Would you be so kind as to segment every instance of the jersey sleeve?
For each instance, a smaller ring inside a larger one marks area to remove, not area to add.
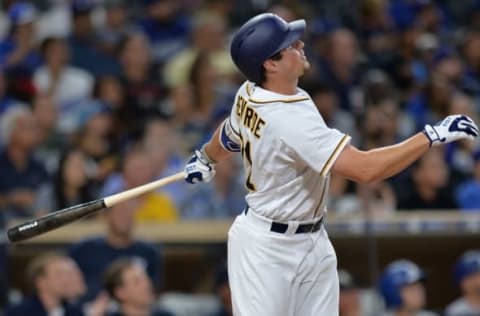
[[[219,137],[220,143],[225,150],[233,152],[239,152],[240,150],[241,139],[238,133],[236,133],[232,126],[230,117],[229,117],[224,120],[224,121],[221,126],[220,134]]]
[[[335,161],[344,148],[350,141],[350,136],[327,126],[319,115],[308,115],[308,112],[298,116],[290,117],[288,128],[284,128],[282,134],[282,141],[288,146],[307,164],[323,176],[328,174]]]
[[[219,139],[220,143],[225,150],[233,152],[239,152],[241,148],[241,140],[240,131],[237,112],[238,101],[240,97],[248,98],[248,82],[245,82],[239,89],[235,97],[235,101],[232,107],[232,109],[229,117],[226,118],[221,125]]]

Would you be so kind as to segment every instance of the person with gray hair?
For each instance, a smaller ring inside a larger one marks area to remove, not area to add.
[[[39,200],[40,194],[49,184],[48,174],[43,164],[36,160],[33,155],[34,151],[38,144],[38,126],[35,118],[31,110],[25,106],[18,105],[8,108],[2,116],[0,120],[1,149],[0,150],[0,210],[4,220],[8,220],[14,217],[29,217],[40,213],[46,210],[47,206]]]

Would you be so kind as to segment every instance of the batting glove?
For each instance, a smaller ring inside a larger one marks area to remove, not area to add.
[[[463,115],[451,115],[434,125],[426,124],[424,128],[424,133],[430,141],[430,147],[451,142],[462,139],[473,139],[478,136],[479,130],[477,126],[470,117]]]
[[[187,163],[185,167],[185,180],[190,183],[205,182],[209,182],[215,176],[214,164],[203,151],[196,150],[193,155]]]

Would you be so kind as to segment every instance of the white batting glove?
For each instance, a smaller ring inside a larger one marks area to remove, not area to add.
[[[211,181],[215,174],[214,165],[214,161],[210,160],[203,150],[195,150],[194,154],[187,163],[185,167],[185,181],[192,183],[203,182],[207,182]]]
[[[444,119],[434,125],[426,124],[424,128],[424,133],[430,141],[430,147],[451,142],[462,139],[473,139],[478,136],[479,130],[477,126],[470,117],[463,115],[449,115]]]

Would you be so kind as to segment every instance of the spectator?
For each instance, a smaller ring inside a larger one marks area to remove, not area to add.
[[[133,233],[135,227],[134,220],[134,216],[138,206],[138,199],[132,199],[108,209],[104,213],[104,217],[106,224],[106,232],[105,236],[92,237],[84,240],[72,246],[69,252],[71,257],[75,260],[83,273],[86,281],[88,290],[83,300],[88,302],[94,299],[100,292],[102,288],[101,277],[107,266],[117,259],[123,257],[133,257],[138,258],[146,264],[147,271],[150,278],[157,289],[161,283],[161,265],[160,258],[161,252],[148,242],[134,239]]]
[[[473,159],[473,155],[476,149],[480,145],[478,141],[472,142],[459,142],[453,146],[446,146],[446,160],[452,170],[452,174],[460,178],[456,182],[465,180],[472,175],[473,167],[474,163]],[[477,121],[478,119],[473,100],[468,96],[457,92],[452,98],[449,107],[449,114],[458,114],[462,113],[470,116],[473,120]]]
[[[16,217],[27,217],[39,215],[49,209],[48,201],[40,201],[41,194],[50,184],[48,175],[44,165],[34,158],[33,153],[38,144],[38,123],[29,108],[22,106],[11,107],[2,115],[0,123],[0,134],[5,147],[0,153],[0,207],[3,217],[9,219]]]
[[[40,57],[36,47],[35,28],[34,24],[37,17],[36,8],[29,2],[19,1],[11,6],[8,13],[10,22],[10,27],[7,38],[0,42],[0,67],[14,73],[21,73],[29,75],[40,65]]]
[[[339,270],[338,272],[340,288],[339,307],[339,316],[361,316],[362,311],[361,306],[360,295],[358,287],[354,280],[352,275],[348,271],[344,270]]]
[[[113,173],[117,166],[118,162],[118,154],[112,146],[112,114],[110,108],[106,105],[94,100],[89,100],[84,102],[78,112],[72,113],[72,119],[77,120],[74,123],[77,127],[74,139],[73,145],[83,152],[87,160],[88,168],[88,175],[91,180],[91,186],[93,194],[97,196],[101,187],[106,179]]]
[[[112,110],[112,145],[119,151],[124,151],[128,145],[130,145],[138,135],[138,123],[132,119],[134,111],[128,104],[126,98],[126,92],[124,91],[122,83],[120,79],[110,75],[97,78],[94,90],[94,97],[106,105]]]
[[[166,177],[175,173],[183,167],[184,159],[179,154],[177,149],[179,141],[179,137],[175,132],[170,121],[158,118],[153,118],[146,123],[144,134],[141,141],[143,147],[150,158],[150,162],[154,169],[154,177],[159,179]],[[161,191],[165,192],[173,201],[177,210],[181,207],[187,197],[188,185],[185,181],[179,181],[162,187]]]
[[[398,198],[398,209],[406,211],[412,210],[427,209],[446,210],[453,209],[457,207],[452,190],[449,189],[449,170],[442,156],[442,151],[438,149],[433,149],[428,152],[415,163],[413,164],[410,175],[412,183],[403,185],[405,191]]]
[[[103,52],[112,57],[115,57],[116,49],[123,37],[136,30],[136,27],[131,24],[129,20],[130,15],[127,1],[125,0],[104,0],[105,18],[105,23],[99,30],[99,43]]]
[[[172,112],[172,116],[169,120],[175,133],[178,135],[181,140],[177,145],[180,154],[183,156],[187,155],[198,146],[199,142],[203,140],[208,131],[206,131],[205,123],[200,120],[196,120],[197,114],[195,114],[197,106],[195,104],[194,90],[191,84],[185,84],[170,89],[165,105],[166,107],[170,108]],[[222,114],[220,113],[215,116],[219,116]]]
[[[210,54],[201,52],[197,55],[192,65],[189,77],[189,82],[193,90],[193,97],[195,101],[193,105],[192,119],[198,123],[198,135],[202,141],[206,138],[220,118],[227,116],[231,110],[231,106],[234,101],[235,92],[229,90],[228,87],[223,87],[219,75],[211,61]],[[196,148],[201,145],[200,143],[195,145]]]
[[[77,149],[67,149],[62,155],[60,159],[57,172],[55,176],[54,189],[54,193],[53,197],[55,201],[55,207],[51,209],[61,209],[93,200],[95,198],[89,189],[89,181],[87,171],[87,163],[85,155]]]
[[[131,33],[121,42],[119,50],[119,56],[122,68],[122,73],[121,78],[126,98],[126,102],[130,120],[135,121],[137,129],[131,132],[136,132],[138,137],[141,131],[140,127],[150,116],[161,113],[161,100],[165,97],[165,93],[159,73],[158,69],[154,66],[151,54],[151,47],[146,37],[141,33]]]
[[[70,50],[67,43],[64,39],[49,37],[44,40],[41,46],[41,51],[46,65],[39,68],[35,73],[33,78],[35,85],[39,92],[52,95],[62,110],[59,112],[67,111],[70,103],[76,102],[90,97],[93,89],[94,79],[90,73],[82,69],[70,66]]]
[[[332,128],[335,128],[355,137],[359,133],[356,129],[354,117],[351,113],[340,108],[338,102],[338,98],[335,92],[329,84],[318,84],[310,88],[309,91],[314,102],[322,116],[326,124]],[[358,144],[359,140],[354,138],[353,142]]]
[[[154,168],[149,154],[142,148],[134,148],[126,153],[122,167],[122,174],[115,174],[108,180],[103,189],[102,195],[105,196],[142,185],[152,181],[155,177]],[[140,197],[136,198],[136,202],[135,219],[139,221],[150,221],[171,222],[177,220],[179,216],[172,200],[168,195],[162,192],[150,192]]]
[[[105,287],[110,297],[117,302],[119,307],[117,311],[107,314],[107,316],[171,316],[169,312],[163,311],[155,308],[155,295],[153,289],[152,283],[147,274],[144,265],[139,261],[132,258],[122,258],[113,262],[108,267],[104,275],[104,281]]]
[[[43,162],[50,174],[52,174],[56,169],[58,162],[58,158],[62,149],[68,141],[60,135],[57,127],[58,123],[58,109],[52,97],[45,94],[37,94],[33,101],[33,113],[37,122],[39,127],[38,131],[39,145],[35,151],[35,156]]]
[[[454,92],[454,87],[444,78],[440,76],[433,76],[427,83],[423,91],[417,94],[415,94],[407,101],[406,110],[411,116],[415,123],[415,130],[421,130],[426,123],[434,123],[444,116],[448,114],[449,104]]]
[[[340,108],[355,113],[360,113],[363,109],[363,97],[361,94],[360,87],[359,64],[357,59],[358,47],[357,39],[353,33],[346,29],[337,29],[329,34],[328,52],[325,60],[322,66],[321,75],[322,82],[329,82],[335,91],[339,100]]]
[[[428,316],[435,316],[436,314],[423,310],[426,304],[426,297],[424,284],[425,278],[424,272],[414,263],[408,260],[397,260],[389,264],[382,273],[379,284],[382,297],[383,295],[387,311],[381,316],[399,316],[403,315]]]
[[[23,316],[27,315],[46,316],[51,315],[80,316],[84,315],[80,307],[67,302],[67,296],[66,289],[72,286],[70,275],[70,267],[72,263],[70,258],[62,254],[52,253],[47,253],[33,259],[29,264],[26,275],[27,280],[30,284],[33,294],[25,298],[18,304],[6,309],[5,316]]]
[[[395,210],[396,206],[396,198],[395,193],[391,185],[388,181],[383,181],[366,184],[356,184],[344,178],[336,176],[332,176],[332,183],[333,192],[332,208],[339,214],[346,215],[363,210],[376,215],[388,214]],[[390,99],[385,99],[376,104],[368,105],[363,116],[360,121],[361,140],[363,143],[362,147],[367,150],[378,147],[385,146],[398,142],[398,127],[399,123],[398,112],[398,108],[395,102]]]
[[[69,39],[70,50],[72,54],[71,58],[73,66],[81,68],[97,76],[111,74],[116,76],[119,72],[119,66],[116,60],[107,55],[100,50],[97,34],[93,26],[91,13],[95,6],[94,0],[71,0],[72,26],[72,33]]]
[[[87,289],[83,275],[75,261],[73,261],[69,256],[66,263],[65,268],[69,272],[65,274],[69,278],[67,284],[70,286],[64,288],[65,298],[67,302],[74,304],[78,303],[82,296],[86,293]]]
[[[180,2],[173,0],[142,0],[146,17],[140,21],[140,27],[148,38],[152,48],[153,57],[156,63],[161,64],[173,56],[185,47],[190,29],[190,22],[187,16],[182,14]]]
[[[474,164],[472,178],[464,182],[459,184],[456,190],[455,194],[456,200],[460,209],[464,211],[476,211],[480,210],[480,151],[476,151],[473,155]]]
[[[222,82],[231,82],[234,76],[237,72],[228,52],[225,47],[226,39],[226,22],[225,17],[215,13],[204,11],[194,15],[191,39],[191,45],[187,47],[167,62],[163,70],[163,74],[166,83],[169,88],[174,88],[187,83],[194,63],[199,53],[207,54],[212,67],[222,80]]]
[[[475,98],[480,97],[480,82],[479,78],[480,70],[480,32],[474,28],[473,30],[468,32],[465,36],[462,47],[463,59],[465,66],[465,74],[463,80],[463,88],[469,93],[475,96]]]
[[[480,250],[472,250],[464,253],[457,261],[455,265],[455,279],[461,290],[462,296],[447,306],[445,312],[445,316],[474,316],[480,314]]]

